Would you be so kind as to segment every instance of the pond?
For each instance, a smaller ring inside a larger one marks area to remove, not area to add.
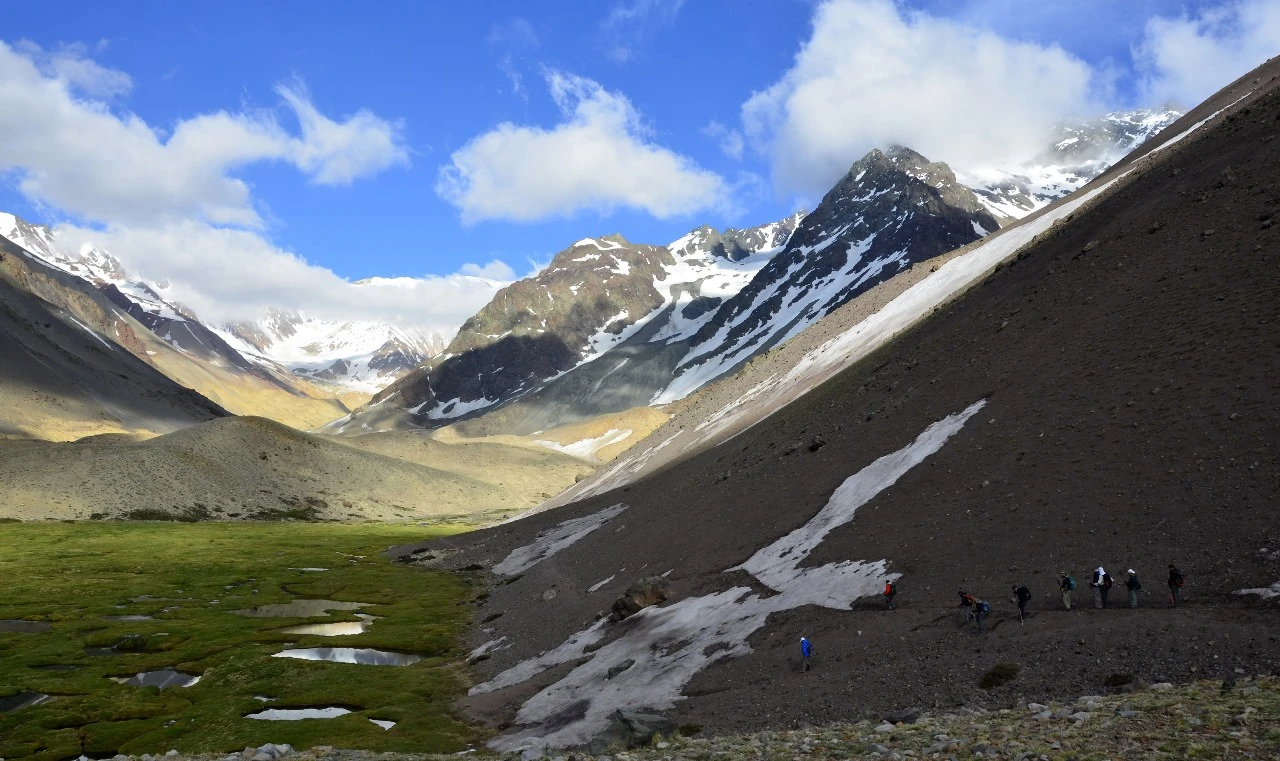
[[[51,631],[51,624],[47,622],[19,620],[0,620],[0,632],[11,633],[45,633]]]
[[[46,694],[29,691],[24,691],[8,697],[0,697],[0,712],[6,712],[13,711],[51,701],[54,698]]]
[[[322,708],[312,708],[290,709],[276,708],[266,709],[246,715],[244,718],[273,721],[291,721],[307,719],[330,719],[350,713],[349,709],[338,707],[326,707]]]
[[[165,668],[158,670],[141,672],[132,677],[109,677],[112,681],[130,686],[141,687],[155,686],[162,690],[174,687],[191,687],[201,679],[200,675],[189,674],[177,671],[172,668]]]
[[[154,620],[154,616],[148,615],[132,614],[128,615],[102,616],[103,620],[115,622],[133,622],[149,620]]]
[[[367,614],[355,614],[362,620],[353,622],[342,622],[315,624],[306,624],[286,627],[276,630],[280,633],[300,635],[329,636],[342,636],[360,634],[367,630],[377,617]]]
[[[368,649],[348,648],[310,648],[306,649],[291,649],[276,653],[274,657],[365,665],[388,666],[408,666],[423,659],[418,655]]]
[[[239,615],[251,617],[291,617],[295,618],[325,616],[332,610],[351,611],[370,605],[370,603],[348,602],[332,600],[314,599],[297,599],[287,603],[261,605],[246,609],[234,610],[229,612]]]

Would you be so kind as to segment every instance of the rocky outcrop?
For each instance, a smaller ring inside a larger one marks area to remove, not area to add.
[[[670,592],[670,586],[664,578],[655,576],[640,579],[627,588],[625,592],[614,601],[611,607],[610,619],[618,623],[648,607],[662,603],[668,599]]]

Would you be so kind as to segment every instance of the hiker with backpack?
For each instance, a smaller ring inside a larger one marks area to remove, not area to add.
[[[800,640],[800,645],[803,664],[802,669],[805,673],[810,669],[810,661],[812,654],[812,647],[808,639],[802,636]]]
[[[1169,564],[1168,584],[1170,592],[1170,601],[1172,606],[1176,608],[1179,607],[1181,600],[1181,589],[1185,582],[1185,575],[1173,564]]]
[[[1125,583],[1128,593],[1128,599],[1129,607],[1133,609],[1138,607],[1138,594],[1141,589],[1141,583],[1134,569],[1128,569],[1128,578]]]
[[[1020,618],[1020,623],[1025,622],[1026,616],[1026,607],[1032,597],[1032,594],[1026,585],[1018,586],[1013,586],[1013,597],[1018,607]]]
[[[977,634],[980,635],[984,633],[984,620],[991,610],[990,606],[986,601],[975,599],[974,606],[974,611],[973,615],[977,625]]]
[[[960,606],[963,610],[964,620],[966,624],[974,618],[974,607],[976,603],[976,598],[971,594],[967,593],[963,590],[959,590]]]
[[[1103,567],[1099,566],[1094,572],[1090,584],[1093,591],[1095,609],[1100,609],[1105,607],[1104,583],[1108,576]]]
[[[895,607],[894,602],[894,598],[896,595],[896,587],[892,582],[886,581],[883,593],[885,600],[887,610],[893,610]]]
[[[1076,588],[1076,582],[1074,578],[1065,572],[1060,572],[1059,577],[1059,587],[1062,597],[1062,602],[1065,610],[1071,610],[1072,600],[1072,593]]]
[[[1114,585],[1114,581],[1110,574],[1104,572],[1101,589],[1102,605],[1103,608],[1109,608],[1109,593]]]

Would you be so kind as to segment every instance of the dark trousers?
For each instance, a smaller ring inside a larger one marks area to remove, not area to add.
[[[1109,589],[1104,586],[1100,588],[1101,596],[1102,607],[1107,609],[1108,603]]]
[[[891,610],[895,608],[894,600],[894,596],[890,595],[885,595],[886,609]]]
[[[1180,603],[1180,588],[1174,585],[1170,585],[1170,597],[1173,607],[1178,607]]]
[[[974,615],[977,626],[977,633],[982,634],[984,631],[984,621],[987,614],[980,609],[975,611]]]

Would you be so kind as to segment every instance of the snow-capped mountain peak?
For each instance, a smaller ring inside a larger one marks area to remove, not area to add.
[[[1172,104],[1160,108],[1111,113],[1088,122],[1063,124],[1047,148],[1031,160],[1019,166],[975,168],[963,173],[961,180],[973,189],[985,206],[1003,222],[1023,217],[1080,188],[1182,115],[1181,110]]]

